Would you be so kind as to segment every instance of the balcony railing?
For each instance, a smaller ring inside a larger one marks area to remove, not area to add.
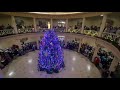
[[[25,29],[18,29],[18,33],[20,34],[25,33],[34,33],[35,31],[35,29],[33,28],[27,28]]]
[[[112,33],[104,32],[102,33],[102,37],[98,37],[109,42],[110,43],[111,43],[115,46],[120,50],[120,35]],[[31,33],[40,32],[44,32],[49,29],[43,28],[36,31],[35,32],[34,28],[28,28],[26,29],[18,29],[18,33],[20,34],[25,33]],[[12,29],[3,29],[5,30],[0,30],[0,37],[9,35],[13,35],[14,34],[14,30]],[[67,30],[67,32],[66,31],[65,29],[60,30],[62,29],[55,29],[56,32],[60,32],[72,33],[81,34],[80,31],[82,30],[78,29],[73,29],[69,30],[71,29]],[[84,34],[92,36],[98,36],[98,31],[90,30],[84,30]]]
[[[84,30],[84,34],[92,36],[98,36],[98,31],[92,30]]]
[[[112,33],[104,32],[102,34],[101,40],[102,39],[112,44],[117,48],[118,48],[119,51],[120,49],[120,35]]]
[[[0,36],[5,36],[14,34],[13,29],[3,29],[5,30],[0,30]]]
[[[80,33],[81,29],[68,29],[68,31],[66,32],[73,33]]]

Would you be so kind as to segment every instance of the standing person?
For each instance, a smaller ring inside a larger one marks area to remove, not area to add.
[[[96,58],[95,56],[94,63],[96,66],[97,67],[99,67],[100,60],[97,56]]]
[[[104,69],[102,73],[102,77],[104,78],[108,78],[110,74],[110,71],[108,69]]]
[[[35,51],[35,45],[33,43],[32,48],[32,50]]]
[[[4,78],[4,76],[2,70],[0,68],[0,78]]]

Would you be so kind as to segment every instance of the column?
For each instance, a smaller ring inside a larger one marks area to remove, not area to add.
[[[65,32],[69,31],[68,30],[68,19],[66,19],[66,28]]]
[[[53,20],[52,18],[50,22],[51,26],[51,30],[53,27]]]
[[[36,20],[36,18],[33,18],[34,29],[36,33],[37,31]]]
[[[82,43],[82,39],[79,40],[79,45],[78,52],[80,52],[81,45]]]
[[[85,23],[85,17],[84,17],[82,22],[82,26],[81,33],[84,33],[84,29]]]
[[[107,18],[107,15],[103,15],[102,24],[101,22],[100,30],[98,36],[101,37],[104,29],[105,27],[106,22]]]
[[[116,57],[114,57],[109,69],[111,71],[115,71],[115,68],[120,60]]]
[[[14,32],[12,33],[17,34],[18,33],[16,24],[15,19],[14,15],[13,17],[12,15],[11,18],[12,24],[11,24],[14,29]]]
[[[39,38],[37,41],[37,48],[39,51],[40,47],[39,49],[40,44],[39,43]]]
[[[94,53],[92,57],[92,62],[94,62],[94,59],[97,55],[99,49],[99,45],[96,45]]]

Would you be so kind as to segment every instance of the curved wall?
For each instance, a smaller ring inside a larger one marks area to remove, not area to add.
[[[108,14],[113,12],[94,12],[84,13],[76,14],[72,14],[68,15],[70,14],[62,15],[50,15],[46,14],[48,15],[44,14],[36,14],[24,12],[0,12],[0,14],[2,14],[14,16],[28,17],[42,18],[44,18],[49,19],[47,18],[52,19],[50,18],[57,19],[64,19],[69,18],[67,19],[71,18],[70,19],[74,18],[78,18],[89,17],[98,16],[102,14]]]
[[[106,41],[102,40],[98,38],[93,37],[85,35],[77,34],[63,33],[58,33],[58,36],[65,36],[65,40],[70,40],[70,39],[72,40],[76,38],[82,40],[82,43],[87,43],[92,46],[96,47],[98,45],[105,48],[110,51],[112,51],[112,52],[114,55],[115,56],[120,59],[120,51],[114,46],[110,43],[109,43]],[[40,37],[43,36],[43,33],[31,33],[27,34],[19,34],[10,36],[2,37],[0,39],[0,48],[6,48],[10,47],[14,44],[16,44],[20,46],[21,44],[20,40],[23,38],[27,38],[29,39],[25,42],[37,41],[40,40]]]

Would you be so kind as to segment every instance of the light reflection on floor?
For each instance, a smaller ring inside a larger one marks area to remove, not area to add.
[[[5,78],[100,78],[101,76],[99,70],[86,58],[80,54],[76,52],[68,50],[64,50],[64,57],[65,67],[60,73],[56,74],[57,73],[51,74],[46,74],[46,72],[40,72],[39,70],[39,73],[37,69],[38,59],[38,52],[40,51],[37,51],[31,52],[23,56],[19,57],[11,63],[4,69],[2,70]]]

